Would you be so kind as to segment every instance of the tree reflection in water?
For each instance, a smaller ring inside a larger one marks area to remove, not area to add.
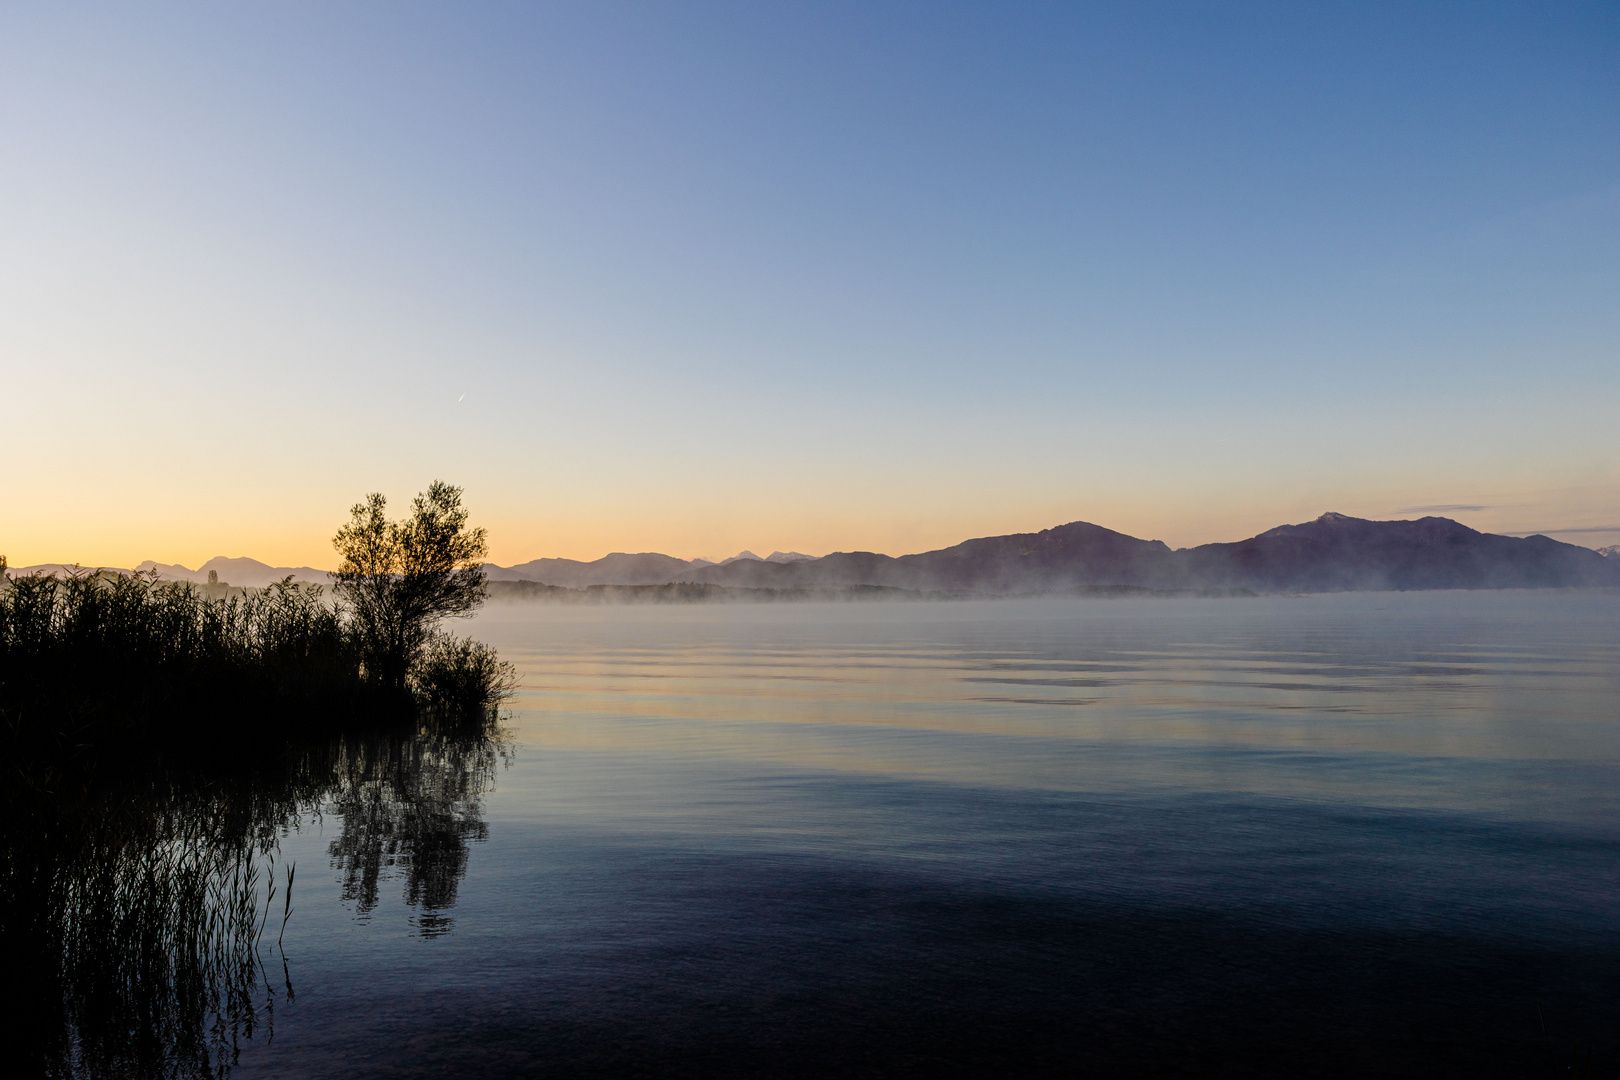
[[[279,838],[314,814],[342,817],[331,851],[345,891],[363,917],[375,910],[380,880],[399,874],[423,935],[445,934],[472,842],[486,836],[481,801],[506,750],[491,721],[477,730],[443,731],[428,723],[406,732],[330,738],[292,747],[276,761],[225,770],[175,760],[194,754],[44,763],[16,762],[0,839],[0,950],[18,1000],[6,1014],[12,1060],[27,1059],[31,1074],[93,1078],[224,1077],[247,1039],[272,1037],[276,1004],[293,996],[292,972],[278,946],[283,922],[297,907],[292,891],[304,880],[279,862]]]
[[[482,817],[482,794],[493,786],[494,767],[504,747],[496,741],[423,736],[412,740],[369,740],[348,746],[333,770],[326,809],[342,817],[341,832],[328,849],[342,877],[344,899],[354,902],[362,918],[368,918],[378,903],[380,881],[392,875],[403,875],[405,902],[420,910],[415,922],[422,936],[438,936],[451,930],[452,920],[444,913],[453,906],[469,859],[469,843],[487,838],[487,826]]]

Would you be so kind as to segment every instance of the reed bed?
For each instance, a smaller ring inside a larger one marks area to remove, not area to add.
[[[512,687],[512,670],[485,646],[437,634],[423,648],[404,691],[373,676],[352,619],[324,590],[287,583],[224,597],[142,576],[89,573],[0,581],[0,958],[26,1000],[3,1016],[11,1056],[37,1075],[96,1078],[219,1077],[229,1073],[241,1041],[268,1032],[276,999],[292,993],[291,974],[266,956],[292,910],[292,868],[275,866],[280,836],[310,812],[336,812],[344,824],[331,852],[358,904],[376,904],[377,884],[397,861],[409,903],[424,907],[424,933],[450,904],[482,822],[479,796],[490,780],[498,748],[496,707]]]
[[[53,742],[62,750],[126,736],[160,737],[167,733],[217,740],[226,728],[272,721],[280,730],[343,726],[358,717],[408,719],[415,710],[473,719],[498,703],[512,690],[512,671],[487,646],[438,633],[412,661],[404,693],[379,678],[356,620],[318,588],[289,582],[212,600],[191,584],[159,582],[144,575],[85,573],[61,577],[40,575],[13,579],[0,586],[0,715],[12,740]]]

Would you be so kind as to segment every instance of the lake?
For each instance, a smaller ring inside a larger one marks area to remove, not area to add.
[[[430,775],[387,835],[360,843],[363,791],[284,831],[278,862],[297,866],[290,914],[272,963],[273,1027],[245,1040],[234,1076],[1093,1075],[1519,1075],[1593,1061],[1594,1075],[1614,1075],[1620,1048],[1620,596],[1608,592],[1376,594],[1250,599],[1085,599],[928,603],[490,607],[467,627],[522,670],[503,751],[474,770]]]

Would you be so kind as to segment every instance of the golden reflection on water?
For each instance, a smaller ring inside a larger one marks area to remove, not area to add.
[[[1460,783],[1456,762],[1614,762],[1620,758],[1620,598],[1610,593],[1363,594],[1251,600],[1066,600],[888,604],[629,606],[498,605],[486,611],[473,630],[521,667],[525,687],[516,703],[517,738],[535,750],[649,754],[1005,786],[1085,791],[1160,786],[1485,807],[1540,797],[1524,777]]]

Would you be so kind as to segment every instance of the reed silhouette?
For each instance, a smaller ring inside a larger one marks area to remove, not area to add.
[[[271,1035],[276,1003],[293,994],[292,966],[275,948],[296,912],[294,867],[278,864],[279,838],[315,812],[342,819],[330,854],[345,889],[363,914],[377,906],[380,882],[398,874],[422,934],[446,933],[471,842],[484,836],[481,800],[502,752],[497,709],[513,686],[513,670],[484,645],[442,634],[427,620],[400,681],[380,675],[368,626],[330,590],[287,582],[223,595],[141,574],[80,572],[0,579],[0,961],[21,993],[3,1018],[8,1056],[32,1075],[93,1078],[208,1078],[228,1075],[245,1040]]]
[[[270,717],[299,726],[373,705],[361,674],[357,647],[341,613],[314,589],[287,583],[211,602],[190,584],[161,583],[149,576],[83,572],[60,577],[39,575],[13,579],[0,588],[0,710],[12,738],[40,752],[51,745],[64,754],[88,745],[106,751],[110,741],[192,734],[197,727],[214,726],[223,711],[249,720]]]

